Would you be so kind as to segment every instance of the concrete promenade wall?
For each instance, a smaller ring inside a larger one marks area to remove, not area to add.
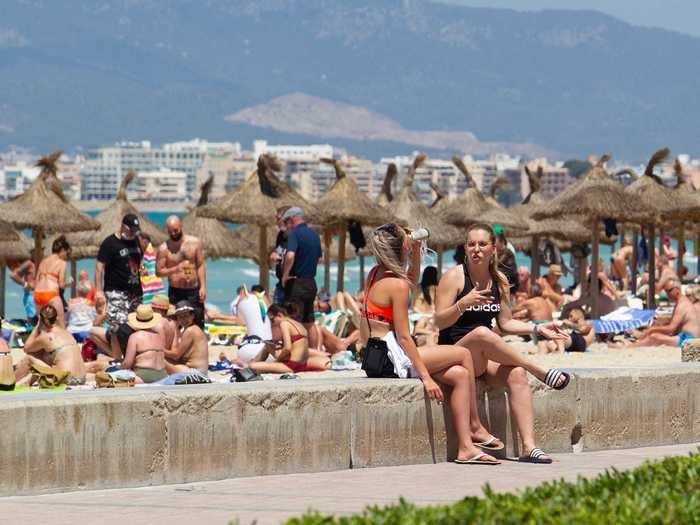
[[[198,481],[247,476],[446,461],[454,456],[455,444],[448,409],[426,401],[420,381],[342,378],[294,381],[272,381],[244,384],[166,387],[53,393],[29,393],[1,397],[0,405],[0,495],[11,495]],[[700,364],[688,363],[671,367],[598,370],[577,369],[571,385],[563,392],[548,390],[533,380],[538,445],[551,453],[691,442],[700,441]],[[493,432],[507,442],[509,453],[517,453],[504,392],[485,392],[480,385],[481,411]]]

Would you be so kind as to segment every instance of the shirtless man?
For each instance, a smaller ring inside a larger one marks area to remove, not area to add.
[[[31,364],[54,367],[60,370],[66,371],[70,374],[67,379],[67,384],[76,385],[85,383],[86,370],[82,359],[80,346],[76,342],[72,335],[57,323],[58,313],[53,305],[45,305],[39,314],[39,321],[25,343],[24,351],[27,355],[17,366],[15,371],[16,385],[21,386],[28,386],[32,378]]]
[[[542,297],[543,292],[539,285],[536,284],[531,287],[531,297],[523,301],[513,308],[513,317],[525,321],[538,321],[536,322],[552,321],[553,309],[550,302]]]
[[[564,293],[561,285],[559,281],[562,275],[561,265],[553,264],[549,266],[549,269],[545,276],[541,277],[537,280],[537,284],[542,288],[542,296],[552,304],[553,309],[557,309],[561,307],[564,302]]]
[[[629,282],[628,269],[630,266],[634,248],[631,241],[629,239],[625,239],[621,248],[613,254],[612,258],[611,273],[613,279],[622,285],[622,290],[629,290]]]
[[[168,373],[173,374],[180,372],[188,372],[196,369],[204,375],[208,375],[208,342],[206,336],[200,327],[194,324],[195,316],[195,310],[188,301],[184,300],[177,303],[175,311],[177,326],[175,341],[171,349],[166,350],[165,354],[167,361],[165,366]]]
[[[160,246],[158,250],[156,264],[156,274],[161,277],[168,277],[169,286],[168,295],[170,301],[173,305],[182,300],[190,301],[195,310],[196,323],[202,330],[204,326],[204,302],[206,298],[206,269],[202,241],[195,237],[183,234],[181,220],[173,214],[166,221],[169,239]]]
[[[700,337],[700,323],[693,304],[681,291],[680,281],[670,280],[666,284],[664,289],[670,300],[676,303],[671,320],[668,324],[661,326],[653,326],[647,330],[642,338],[630,346],[638,347],[643,346],[654,346],[663,345],[679,347],[687,339]]]
[[[160,323],[160,314],[155,313],[150,305],[141,304],[137,307],[136,311],[128,315],[128,326],[135,331],[129,336],[124,359],[121,366],[121,370],[132,369],[137,377],[136,383],[153,383],[163,379],[168,375],[165,369],[165,348],[163,334],[156,330]]]
[[[16,266],[10,274],[10,278],[17,284],[23,288],[23,298],[22,300],[25,311],[26,318],[31,321],[35,320],[37,314],[33,294],[35,285],[36,271],[36,266],[31,258]]]

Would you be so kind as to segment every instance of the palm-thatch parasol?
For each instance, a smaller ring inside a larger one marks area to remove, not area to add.
[[[22,233],[14,229],[10,223],[0,220],[0,314],[4,319],[5,311],[5,295],[6,269],[8,261],[30,259],[30,251],[31,242]]]
[[[427,228],[430,232],[429,245],[438,252],[438,275],[442,274],[442,250],[454,247],[462,242],[463,236],[461,230],[442,221],[438,214],[419,201],[413,188],[416,170],[425,160],[425,156],[418,155],[412,164],[404,181],[402,188],[394,201],[390,203],[389,208],[393,215],[412,226]]]
[[[287,184],[279,179],[274,172],[281,170],[281,165],[275,157],[264,153],[259,157],[256,171],[236,190],[227,194],[218,202],[205,205],[198,210],[199,217],[209,217],[228,222],[242,224],[250,224],[258,226],[258,257],[260,268],[260,283],[265,289],[269,289],[268,234],[267,226],[274,226],[276,210],[283,206],[301,206],[304,210],[307,221],[312,221],[317,216],[315,207],[310,204]]]
[[[392,189],[392,184],[398,173],[397,167],[395,163],[390,163],[387,167],[381,190],[377,198],[377,203],[382,206],[387,206],[393,200]]]
[[[199,216],[199,210],[208,203],[210,193],[213,185],[214,177],[210,174],[209,178],[201,186],[201,194],[196,206],[188,214],[183,217],[182,221],[183,231],[198,238],[202,241],[204,250],[206,257],[217,259],[223,257],[236,257],[239,247],[237,246],[238,240],[234,235],[232,230],[226,227],[224,223],[216,219]]]
[[[637,177],[635,181],[626,188],[627,193],[635,198],[647,211],[645,222],[649,233],[649,244],[651,248],[649,252],[649,289],[647,297],[648,307],[653,309],[655,300],[655,224],[663,219],[682,220],[687,217],[697,217],[700,206],[700,202],[695,198],[684,192],[664,186],[660,178],[653,173],[655,166],[665,161],[671,152],[667,147],[654,152],[645,169],[643,176]]]
[[[277,231],[276,226],[265,226],[266,230],[265,236],[267,241],[264,250],[260,250],[259,243],[260,235],[258,226],[252,225],[244,225],[231,231],[233,241],[230,248],[228,257],[249,259],[260,265],[260,255],[264,252],[266,257],[274,250]]]
[[[556,218],[575,216],[583,216],[592,228],[592,267],[591,274],[596,277],[598,273],[599,243],[599,225],[601,220],[607,218],[621,220],[636,220],[643,217],[646,211],[640,203],[632,198],[626,193],[623,185],[610,177],[604,167],[604,163],[610,159],[609,155],[604,155],[588,173],[579,181],[566,189],[556,197],[547,203],[538,207],[532,214],[533,219]],[[598,312],[598,278],[592,278],[590,295],[592,302],[592,315],[597,318]]]
[[[0,205],[0,216],[16,228],[31,228],[35,246],[34,253],[35,263],[37,267],[43,255],[43,237],[45,233],[64,233],[99,229],[99,223],[70,204],[63,192],[61,183],[57,177],[57,164],[62,152],[57,151],[39,160],[36,165],[42,169],[39,176],[24,193],[13,199]]]
[[[518,231],[518,230],[527,231],[528,224],[522,218],[497,204],[490,203],[477,187],[467,168],[459,157],[453,156],[452,161],[461,173],[467,178],[468,188],[456,199],[449,202],[441,201],[436,208],[444,222],[460,227],[468,227],[476,223],[484,222],[490,224],[499,224],[507,229]]]
[[[379,225],[391,221],[391,215],[386,209],[374,202],[367,196],[359,191],[355,182],[347,176],[339,160],[322,158],[322,162],[333,165],[336,176],[336,181],[330,190],[317,202],[319,213],[324,219],[324,224],[328,227],[332,227],[338,230],[339,234],[338,277],[337,288],[339,292],[344,290],[344,272],[345,246],[347,231],[350,221],[355,221],[361,225]],[[327,244],[328,233],[324,237],[324,244]]]

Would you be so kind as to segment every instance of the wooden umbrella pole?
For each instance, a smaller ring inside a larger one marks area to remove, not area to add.
[[[648,244],[649,248],[648,267],[648,275],[647,308],[651,309],[655,308],[655,287],[656,283],[655,274],[655,226],[653,222],[648,225],[648,237],[649,235]]]
[[[663,254],[664,253],[663,246],[663,238],[665,234],[665,230],[663,228],[659,228],[658,239],[658,246],[659,254]]]
[[[619,229],[619,242],[620,248],[621,250],[624,246],[625,236],[625,231],[624,227],[620,226]]]
[[[676,271],[679,278],[681,277],[685,248],[685,225],[682,221],[680,224],[680,230],[678,236],[678,243],[677,266]]]
[[[344,291],[344,281],[345,259],[345,249],[347,229],[347,224],[344,224],[341,229],[339,233],[338,258],[337,286],[337,291],[341,292]]]
[[[599,316],[598,307],[599,285],[598,280],[599,244],[599,221],[596,219],[593,224],[592,247],[592,255],[590,281],[591,314],[593,319],[598,319]]]
[[[539,236],[533,235],[531,242],[531,286],[535,284],[537,279],[539,278],[539,255],[538,251],[539,241]]]
[[[75,260],[71,260],[70,266],[71,270],[71,275],[73,282],[73,283],[71,287],[71,298],[75,298],[77,295],[77,263]]]
[[[365,256],[361,254],[359,255],[360,273],[360,289],[364,291],[365,285]]]
[[[438,281],[439,281],[442,275],[443,271],[443,250],[438,248],[437,253],[437,265]]]
[[[581,297],[585,297],[588,293],[588,287],[586,281],[587,274],[588,268],[588,256],[583,257],[579,258],[579,270],[578,280],[580,287],[580,293]]]
[[[259,278],[261,286],[267,291],[269,290],[269,266],[267,248],[268,243],[267,238],[267,229],[266,225],[262,224],[258,226],[259,228]]]
[[[631,267],[631,276],[630,289],[633,295],[636,295],[637,291],[637,285],[638,263],[639,258],[638,247],[638,234],[636,229],[633,234],[633,247]]]
[[[40,263],[43,258],[43,228],[37,227],[32,228],[32,235],[34,239],[35,252],[34,255],[34,260],[37,270]]]
[[[331,249],[332,232],[330,228],[326,228],[323,232],[324,252],[324,288],[329,295],[331,294],[330,285],[330,271]]]
[[[700,231],[696,233],[694,241],[694,255],[697,256],[696,270],[696,274],[700,276]]]
[[[6,265],[4,261],[0,261],[0,315],[3,319],[5,316],[5,293],[6,271]]]

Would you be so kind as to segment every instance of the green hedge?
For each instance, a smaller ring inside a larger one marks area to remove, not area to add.
[[[390,525],[399,524],[464,524],[468,523],[491,524],[630,524],[700,524],[700,454],[673,457],[654,463],[647,463],[633,470],[625,471],[610,470],[591,480],[580,478],[574,483],[563,481],[550,482],[520,492],[495,494],[486,484],[483,497],[468,497],[454,504],[440,506],[418,507],[401,499],[399,504],[382,508],[370,506],[361,514],[344,517],[335,517],[312,513],[287,521],[289,525],[364,524]]]

